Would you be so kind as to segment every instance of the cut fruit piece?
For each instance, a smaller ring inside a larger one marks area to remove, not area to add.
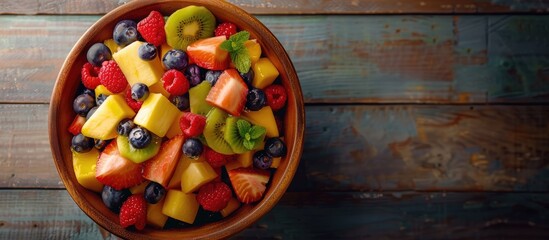
[[[113,93],[108,90],[104,85],[99,85],[95,88],[94,93],[95,91],[95,99],[97,104],[99,97],[100,99],[100,95],[103,95],[105,98],[110,95],[113,95]]]
[[[120,190],[137,185],[144,181],[142,174],[142,164],[137,164],[121,156],[117,145],[117,141],[112,141],[105,148],[98,158],[95,176],[98,181],[115,189]]]
[[[185,193],[181,191],[175,190],[168,190],[164,203],[162,210],[162,213],[165,215],[173,218],[190,224],[193,224],[199,209],[199,204],[196,198],[196,194],[190,193]]]
[[[184,141],[184,136],[179,135],[169,140],[164,142],[162,145],[158,154],[148,161],[144,163],[143,177],[148,180],[153,181],[160,184],[166,188],[171,178],[177,164],[181,156],[181,148]]]
[[[165,25],[166,38],[168,45],[176,49],[186,50],[188,45],[198,40],[213,36],[216,23],[216,20],[213,14],[205,7],[191,5],[178,10],[171,14],[168,18]]]
[[[167,98],[168,98],[170,97],[170,93],[163,87],[163,83],[160,81],[159,81],[148,88],[151,93],[160,93],[166,97]]]
[[[279,74],[278,70],[276,68],[268,58],[261,58],[252,66],[254,73],[254,78],[252,82],[252,85],[257,88],[263,89],[268,86],[272,84]]]
[[[279,133],[275,118],[273,112],[269,106],[266,106],[258,111],[249,111],[243,112],[242,117],[252,123],[252,124],[261,126],[266,128],[266,137],[278,137]]]
[[[84,124],[81,131],[83,135],[92,138],[102,140],[106,140],[114,138],[118,135],[116,129],[120,121],[126,118],[132,118],[135,116],[135,112],[128,106],[124,98],[119,95],[109,95],[106,99],[97,109],[91,117]]]
[[[128,137],[119,135],[116,140],[121,156],[136,163],[141,163],[150,159],[156,155],[159,151],[162,139],[159,137],[152,134],[152,139],[149,145],[142,149],[134,148],[129,142]]]
[[[240,207],[240,202],[234,197],[230,199],[226,207],[220,211],[220,212],[223,217],[227,217],[228,216],[233,212]]]
[[[239,162],[242,167],[250,167],[253,163],[253,153],[254,155],[255,151],[249,151],[244,153],[243,153],[237,156],[236,160]]]
[[[208,94],[206,98],[206,102],[213,106],[220,108],[235,116],[239,116],[243,110],[246,102],[246,98],[248,93],[248,88],[246,84],[242,79],[239,73],[234,69],[227,69],[220,75],[215,85],[211,89]]]
[[[180,112],[178,108],[169,101],[166,97],[161,94],[155,93],[151,93],[143,103],[141,108],[137,114],[134,119],[134,123],[135,123],[145,128],[160,137],[164,137],[166,133]]]
[[[266,189],[266,185],[269,181],[270,177],[270,172],[266,170],[255,169],[251,168],[239,168],[228,171],[229,177],[234,190],[238,198],[244,204],[260,201]]]
[[[151,225],[157,228],[163,228],[168,218],[169,217],[162,213],[163,205],[164,207],[165,198],[164,198],[159,201],[159,202],[155,204],[152,204],[148,203],[147,206],[147,224]]]
[[[135,41],[114,54],[112,56],[122,71],[128,82],[130,86],[132,86],[137,83],[143,83],[149,87],[157,83],[160,79],[164,71],[162,65],[159,58],[155,58],[151,60],[144,60],[139,57],[138,50],[141,45],[145,44],[145,42]]]
[[[101,192],[103,188],[103,184],[98,181],[95,177],[96,167],[97,160],[99,156],[99,151],[96,149],[92,149],[85,153],[79,153],[72,151],[73,166],[75,175],[77,180],[79,184],[86,188],[95,192]]]
[[[69,132],[74,135],[77,135],[82,132],[81,131],[82,127],[86,121],[86,117],[80,116],[81,115],[76,115],[68,129]]]
[[[218,36],[199,40],[189,45],[186,49],[189,59],[197,65],[203,68],[211,70],[222,70],[227,69],[230,61],[229,55],[228,51],[225,50],[220,47],[222,43],[226,40],[226,36]]]
[[[240,154],[248,152],[252,150],[258,149],[263,143],[265,136],[265,128],[260,126],[253,126],[253,128],[258,130],[252,132],[256,135],[252,135],[251,131],[242,132],[242,125],[239,129],[239,125],[238,121],[245,121],[241,124],[244,125],[249,126],[248,130],[252,128],[251,124],[247,121],[243,119],[232,116],[229,116],[226,121],[225,129],[224,134],[224,140],[230,145],[234,153]],[[245,141],[252,143],[247,147]]]
[[[212,106],[205,101],[206,97],[211,89],[211,85],[208,81],[204,81],[199,84],[189,89],[189,96],[190,110],[192,113],[199,114],[205,116],[212,108]]]
[[[140,184],[129,188],[129,190],[131,193],[132,194],[143,194],[147,185],[151,182],[149,181],[145,181]]]
[[[273,160],[271,164],[270,168],[275,168],[275,169],[279,167],[281,162],[281,157],[276,157],[278,158],[273,158]]]
[[[181,175],[181,190],[185,193],[189,193],[194,192],[200,188],[200,187],[216,178],[218,176],[214,169],[205,161],[201,161],[193,160],[187,157],[183,157],[180,161],[185,161],[184,165],[186,165]]]
[[[256,39],[251,39],[253,40],[246,40],[248,41],[244,42],[244,46],[247,48],[252,64],[254,64],[260,59],[261,53],[262,53],[260,44],[258,43]]]
[[[177,116],[168,130],[165,136],[170,139],[176,137],[174,136],[181,135],[182,133],[182,131],[180,127],[180,119],[183,115],[183,112],[180,112]]]
[[[174,172],[170,181],[167,188],[170,189],[181,189],[181,182],[182,178],[181,176],[184,170],[187,168],[191,161],[205,161],[204,154],[200,155],[198,159],[194,160],[189,159],[189,158],[182,154],[180,159],[178,162]]]
[[[234,154],[229,144],[223,139],[226,121],[228,114],[222,110],[217,108],[213,108],[207,115],[206,121],[206,125],[203,132],[207,145],[212,149],[217,152],[228,155]]]
[[[118,46],[112,37],[111,39],[104,40],[103,44],[104,44],[108,47],[111,52],[111,54],[113,54],[117,52],[121,49],[122,49],[119,45]]]

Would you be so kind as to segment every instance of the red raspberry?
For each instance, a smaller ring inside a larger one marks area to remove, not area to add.
[[[125,95],[125,99],[128,106],[134,110],[134,112],[138,112],[141,107],[143,103],[142,101],[137,101],[132,98],[131,93],[131,88],[127,88]]]
[[[165,89],[172,95],[182,95],[189,91],[189,83],[187,79],[182,72],[179,71],[175,69],[171,69],[171,70],[166,71],[162,77],[161,80]]]
[[[156,11],[151,11],[149,15],[145,18],[138,22],[137,27],[138,32],[140,33],[144,40],[156,46],[159,46],[166,42],[166,36],[164,27],[165,23],[164,18],[160,12]]]
[[[229,22],[226,22],[219,24],[215,30],[215,36],[219,36],[224,35],[229,39],[229,37],[237,32],[237,29],[235,24]]]
[[[285,106],[287,99],[287,94],[283,86],[281,85],[276,84],[272,84],[264,89],[265,94],[267,99],[267,105],[270,106],[273,111],[276,111],[281,109]]]
[[[128,198],[122,205],[120,211],[119,217],[121,226],[125,228],[134,225],[137,230],[143,230],[146,224],[147,214],[147,204],[142,194],[133,195]]]
[[[231,189],[223,182],[210,182],[201,187],[196,197],[198,202],[202,206],[204,210],[216,212],[221,210],[226,207],[228,203],[232,196]]]
[[[222,167],[223,166],[229,161],[233,160],[235,156],[231,155],[227,155],[219,153],[214,150],[210,148],[206,147],[205,150],[205,158],[208,163],[214,168]]]
[[[206,122],[206,117],[205,117],[201,115],[189,112],[184,112],[182,117],[180,119],[180,127],[183,133],[186,138],[195,137],[199,136],[203,132]]]
[[[110,92],[115,93],[119,93],[125,90],[128,84],[127,80],[121,70],[117,64],[113,59],[108,61],[104,61],[100,70],[99,75],[100,80],[101,84],[105,86]]]
[[[85,63],[82,68],[81,73],[82,82],[85,87],[92,90],[96,88],[97,86],[101,84],[100,80],[98,76],[100,71],[100,67],[96,67],[89,63]]]

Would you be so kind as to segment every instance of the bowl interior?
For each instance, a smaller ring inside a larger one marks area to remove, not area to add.
[[[133,1],[118,8],[105,15],[92,26],[88,30],[75,45],[69,54],[62,67],[53,91],[50,106],[49,121],[50,141],[54,160],[58,171],[70,195],[80,208],[97,223],[112,233],[125,238],[193,238],[197,237],[220,238],[229,236],[242,230],[254,222],[271,209],[282,196],[287,188],[297,168],[301,155],[305,123],[304,116],[304,108],[301,88],[294,68],[287,54],[282,46],[271,32],[255,18],[242,10],[224,1],[188,1],[162,0],[160,1]],[[258,39],[264,55],[270,59],[280,72],[280,78],[288,93],[288,99],[285,117],[285,140],[288,150],[288,155],[282,160],[281,164],[273,176],[269,187],[262,201],[253,205],[245,205],[230,216],[220,221],[202,226],[182,229],[158,230],[150,228],[138,232],[125,230],[118,223],[118,216],[107,209],[103,204],[99,195],[82,187],[77,183],[72,166],[72,158],[70,148],[70,141],[72,137],[67,129],[75,115],[72,109],[72,102],[80,83],[80,68],[86,61],[85,53],[92,44],[112,37],[112,29],[119,20],[128,19],[138,20],[146,17],[152,9],[168,15],[178,9],[189,5],[201,5],[207,7],[216,17],[218,21],[230,21],[234,23],[241,29],[249,31],[252,38]]]

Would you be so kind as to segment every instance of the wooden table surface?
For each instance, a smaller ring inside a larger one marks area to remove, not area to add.
[[[297,68],[306,102],[306,131],[304,151],[299,169],[289,190],[274,209],[250,228],[237,235],[235,239],[271,238],[298,239],[549,239],[549,16],[549,1],[543,0],[317,0],[283,0],[279,1],[230,0],[255,15],[279,38]],[[47,132],[48,103],[55,79],[64,59],[81,34],[102,15],[127,1],[121,0],[18,0],[0,2],[0,150],[0,239],[96,239],[105,237],[95,224],[77,207],[65,190],[52,161]]]

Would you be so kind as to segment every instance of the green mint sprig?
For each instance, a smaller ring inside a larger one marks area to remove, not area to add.
[[[243,73],[247,73],[251,66],[251,60],[247,49],[244,45],[244,42],[248,40],[250,36],[249,32],[245,31],[241,31],[235,34],[234,34],[227,40],[222,43],[220,47],[225,50],[228,51],[232,61],[236,67],[239,72]]]
[[[244,139],[243,144],[245,148],[249,150],[253,150],[254,146],[256,145],[257,141],[261,140],[264,135],[266,134],[266,130],[264,127],[255,125],[253,127],[248,121],[241,119],[240,119],[236,122],[239,135]]]

